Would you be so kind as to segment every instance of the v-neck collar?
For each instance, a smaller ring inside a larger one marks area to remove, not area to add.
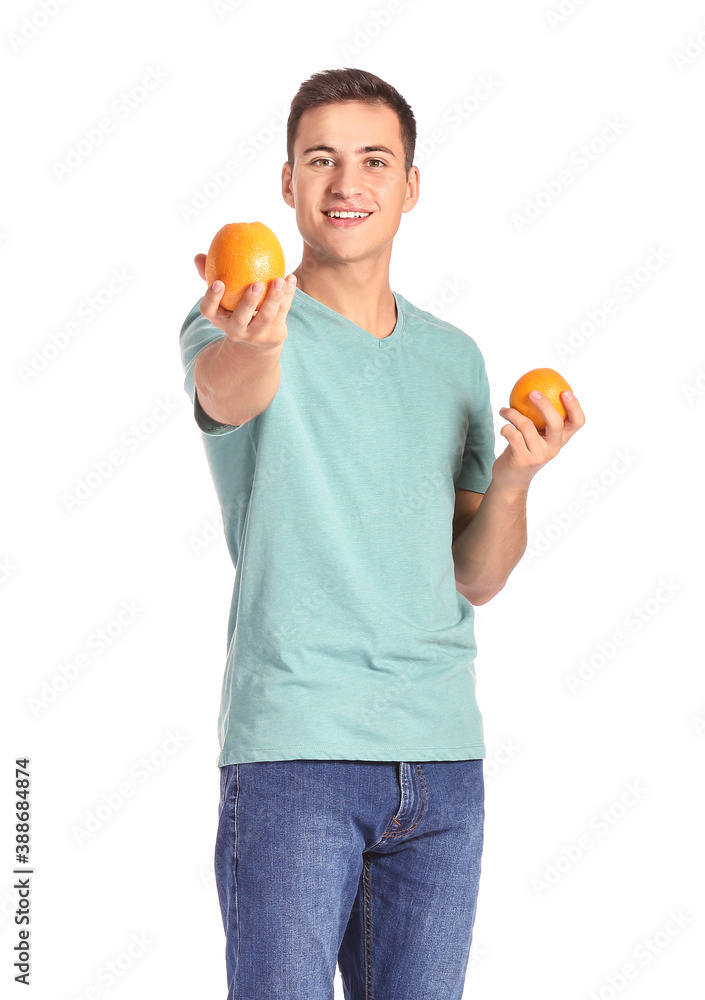
[[[393,330],[386,338],[378,338],[345,316],[316,299],[298,287],[295,290],[295,296],[304,296],[307,301],[328,316],[335,318],[359,336],[369,342],[372,347],[383,350],[395,344],[400,340],[404,325],[404,312],[398,295],[393,291],[397,315],[396,322]]]

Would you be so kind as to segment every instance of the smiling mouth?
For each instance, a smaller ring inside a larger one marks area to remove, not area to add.
[[[323,213],[329,218],[365,218],[372,214],[371,212],[354,211],[350,211],[328,210]]]
[[[346,228],[356,228],[363,224],[373,213],[367,213],[351,211],[344,211],[330,210],[322,213],[328,222],[332,227],[337,229]]]

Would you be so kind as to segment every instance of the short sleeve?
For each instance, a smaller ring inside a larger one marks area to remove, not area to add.
[[[468,401],[468,410],[469,422],[460,471],[455,481],[455,486],[481,493],[485,493],[492,479],[492,469],[495,459],[495,436],[493,415],[491,407],[489,385],[483,358],[475,344],[476,354],[476,362],[474,366],[474,374],[470,378]]]
[[[188,315],[181,329],[180,336],[180,344],[182,363],[185,375],[184,388],[193,405],[195,421],[202,432],[211,435],[222,435],[238,429],[244,425],[231,425],[216,421],[204,411],[198,398],[194,377],[194,368],[197,356],[203,349],[216,341],[224,339],[225,334],[200,313],[200,298]]]

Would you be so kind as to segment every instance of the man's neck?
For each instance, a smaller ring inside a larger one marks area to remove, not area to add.
[[[356,262],[348,264],[339,264],[318,261],[304,253],[304,258],[295,272],[298,286],[301,290],[380,339],[384,339],[392,333],[397,321],[395,301],[389,283],[388,258],[385,265],[381,262]]]

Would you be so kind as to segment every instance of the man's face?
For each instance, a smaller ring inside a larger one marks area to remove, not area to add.
[[[418,201],[418,168],[413,166],[407,178],[399,121],[395,112],[385,105],[350,102],[320,106],[307,110],[301,117],[294,147],[293,172],[285,162],[282,175],[284,201],[295,209],[297,225],[305,242],[313,248],[317,256],[340,262],[351,262],[375,257],[390,244],[399,227],[402,213],[408,212]],[[329,214],[332,210],[364,212],[365,218],[332,218]]]

